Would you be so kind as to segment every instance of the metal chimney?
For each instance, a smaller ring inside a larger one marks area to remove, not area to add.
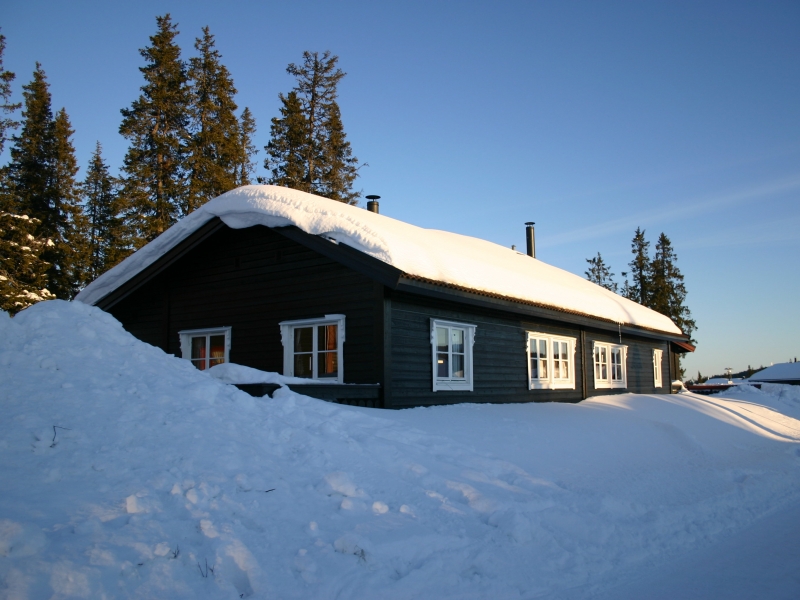
[[[367,210],[374,213],[379,214],[379,205],[378,201],[381,197],[377,195],[369,195],[365,197],[368,199],[367,206]]]
[[[526,230],[527,250],[527,254],[535,259],[536,254],[535,251],[535,241],[534,222],[525,222]]]

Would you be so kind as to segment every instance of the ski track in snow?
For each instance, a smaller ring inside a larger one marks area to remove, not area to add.
[[[761,392],[749,387],[718,397],[631,394],[593,398],[579,404],[469,405],[385,411],[335,405],[279,389],[273,398],[253,398],[130,336],[110,315],[84,304],[55,301],[38,304],[12,319],[0,312],[0,578],[0,596],[11,598],[73,597],[268,598],[587,598],[626,583],[644,566],[652,568],[714,544],[772,513],[800,503],[800,389],[766,385]]]

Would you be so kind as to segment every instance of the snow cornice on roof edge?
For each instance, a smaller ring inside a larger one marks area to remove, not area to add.
[[[356,207],[283,187],[254,185],[240,187],[210,201],[87,286],[75,299],[88,304],[94,304],[152,265],[182,241],[217,216],[229,227],[239,229],[259,225],[275,228],[293,225],[306,233],[329,238],[394,267],[411,277],[486,294],[543,306],[613,322],[678,335],[683,334],[669,318],[568,272],[488,241],[452,233],[422,228]]]

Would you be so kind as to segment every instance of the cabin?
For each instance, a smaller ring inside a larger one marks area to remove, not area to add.
[[[800,365],[795,357],[794,361],[783,363],[774,364],[760,371],[749,377],[748,382],[757,383],[769,383],[789,385],[800,385]]]
[[[294,391],[342,403],[393,409],[458,403],[575,402],[593,395],[623,393],[669,393],[678,373],[678,356],[695,348],[669,318],[533,257],[533,229],[529,229],[529,254],[470,237],[417,227],[371,211],[277,186],[244,186],[212,200],[87,286],[76,299],[112,313],[131,334],[204,370],[226,362],[292,377]],[[269,392],[274,386],[248,386],[251,393]]]

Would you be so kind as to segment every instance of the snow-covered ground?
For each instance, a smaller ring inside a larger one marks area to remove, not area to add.
[[[12,319],[0,313],[0,595],[11,598],[591,598],[685,597],[698,580],[712,593],[734,582],[739,597],[800,598],[798,562],[800,487],[800,388],[765,385],[760,392],[746,385],[720,396],[672,395],[624,395],[591,399],[579,404],[463,405],[391,412],[329,404],[279,389],[273,398],[255,399],[128,335],[112,317],[88,305],[55,301],[38,304]],[[743,576],[745,567],[772,575],[769,586]]]

